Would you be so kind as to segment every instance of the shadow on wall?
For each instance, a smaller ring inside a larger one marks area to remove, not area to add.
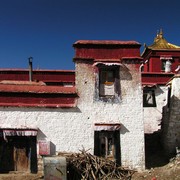
[[[120,134],[124,134],[128,132],[130,132],[122,123],[121,126]]]
[[[164,93],[164,92],[158,85],[155,90],[156,96],[158,96]]]
[[[149,168],[160,167],[166,165],[169,161],[167,156],[165,155],[164,150],[162,144],[161,135],[161,131],[157,131],[151,134],[145,134],[145,157],[146,163],[145,161],[146,168],[151,169]]]
[[[45,139],[47,139],[47,137],[39,128],[38,133],[38,139],[37,137],[39,145],[39,150],[40,154],[49,155],[55,155],[56,153],[56,147],[54,143]]]
[[[46,139],[47,137],[39,128],[38,130],[38,134],[37,138],[40,139]]]
[[[168,95],[168,100],[167,105],[163,107],[163,115],[162,126],[162,130],[163,144],[166,151],[166,154],[170,156],[168,157],[173,157],[175,154],[176,156],[176,147],[180,147],[180,130],[179,132],[180,126],[180,110],[179,112],[180,104],[180,97],[172,96],[171,98],[171,92],[169,92]],[[170,137],[171,134],[171,139],[167,137]]]
[[[50,155],[55,155],[56,153],[56,147],[54,143],[50,141]]]
[[[26,113],[27,112],[42,112],[40,111],[45,112],[52,112],[50,113],[57,112],[69,112],[74,113],[72,112],[77,113],[81,113],[81,111],[78,107],[66,108],[40,108],[40,109],[36,107],[31,107],[33,108],[19,108],[18,111]],[[17,111],[17,108],[15,107],[9,107],[7,108],[3,108],[3,111],[10,112]]]
[[[132,80],[132,76],[128,68],[126,67],[121,67],[120,70],[120,79],[123,80],[131,81]]]

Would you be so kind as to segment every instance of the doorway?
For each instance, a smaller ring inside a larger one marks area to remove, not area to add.
[[[116,131],[107,131],[103,130],[101,131],[95,131],[94,146],[94,154],[98,156],[104,157],[111,160],[115,161],[119,164],[121,163],[120,156],[120,134],[118,130]]]
[[[36,137],[30,136],[8,136],[6,140],[5,142],[5,140],[1,138],[0,145],[0,172],[3,173],[7,173],[11,171],[31,172],[37,172],[37,162],[36,143]]]

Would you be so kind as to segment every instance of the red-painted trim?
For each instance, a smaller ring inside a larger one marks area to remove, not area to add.
[[[119,123],[96,123],[93,125],[98,126],[121,126],[121,124]]]
[[[75,103],[71,104],[29,104],[17,103],[11,104],[13,103],[0,103],[0,107],[32,107],[47,108],[71,108],[76,107],[76,104]]]
[[[36,69],[34,70],[33,71],[33,72],[38,73],[47,73],[51,74],[52,72],[52,74],[57,73],[73,73],[76,71],[72,70],[56,70],[42,69],[44,70],[40,69],[38,70]],[[28,69],[24,69],[12,68],[0,68],[0,71],[6,71],[10,72],[11,71],[16,73],[17,72],[29,72],[29,70]]]
[[[19,107],[56,107],[54,108],[63,107],[75,107],[76,105],[76,103],[77,95],[69,94],[64,95],[62,94],[37,94],[19,93],[6,93],[8,92],[2,93],[1,91],[0,96],[0,106],[4,106]]]
[[[120,59],[95,59],[94,62],[120,62]]]
[[[82,48],[76,48],[75,51],[75,58],[78,59],[78,58],[83,59],[121,59],[123,57],[140,57],[140,52],[139,48],[133,47],[132,48],[130,47],[113,48],[109,47],[105,48],[98,48],[94,47],[88,48],[84,47]]]
[[[155,72],[143,72],[140,74],[145,75],[150,75],[163,76],[173,76],[175,74],[173,73],[169,73]]]
[[[28,127],[14,128],[4,127],[0,127],[0,130],[7,130],[12,131],[10,130],[15,131],[38,131],[38,129],[37,128],[33,128],[29,127],[28,129]]]
[[[135,59],[139,60],[143,60],[143,58],[138,56],[133,56],[135,57],[131,56],[133,57],[123,57],[120,59],[124,60],[128,59],[129,60],[133,60]]]
[[[174,73],[151,73],[153,72],[148,73],[142,72],[141,77],[142,75],[142,84],[154,84],[165,85],[174,75]]]
[[[48,93],[59,94],[76,94],[76,88],[74,87],[69,87],[53,86],[45,86],[41,85],[43,86],[37,85],[15,85],[0,84],[0,92],[11,92],[28,93],[39,93],[44,94]]]
[[[59,70],[33,70],[33,79],[34,81],[53,82],[57,81],[58,82],[70,82],[75,83],[75,71],[70,71],[72,70],[67,71]],[[9,80],[24,81],[28,81],[29,79],[29,70],[25,69],[0,69],[0,81],[5,80]]]
[[[80,45],[102,45],[100,46],[105,45],[139,45],[141,44],[135,41],[126,41],[110,40],[80,40],[76,41],[73,45],[74,47]]]

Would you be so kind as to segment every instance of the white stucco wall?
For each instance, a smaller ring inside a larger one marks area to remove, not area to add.
[[[158,132],[156,131],[161,130],[161,125],[163,113],[163,107],[166,106],[167,102],[167,87],[165,86],[160,86],[160,85],[156,87],[155,90],[156,105],[158,106],[154,107],[145,107],[143,108],[144,112],[144,128],[145,133],[149,134],[154,132]]]
[[[85,113],[91,122],[92,126],[95,123],[121,123],[120,137],[121,159],[122,165],[127,166],[139,168],[144,168],[144,126],[143,122],[142,99],[142,94],[140,80],[140,76],[138,72],[130,65],[126,65],[127,69],[120,68],[120,75],[121,97],[121,103],[106,103],[101,101],[97,101],[93,99],[95,91],[95,80],[96,74],[94,68],[90,65],[80,63],[76,63],[76,69],[77,74],[76,77],[76,84],[80,98],[78,103],[78,107],[86,111]],[[129,71],[126,70],[129,68]]]
[[[23,126],[32,127],[36,127],[39,129],[37,139],[41,140],[45,139],[52,142],[56,146],[56,151],[77,152],[83,148],[89,149],[92,154],[94,150],[94,123],[121,123],[120,136],[121,162],[123,166],[140,169],[143,169],[145,165],[144,152],[144,128],[143,121],[142,98],[142,94],[140,80],[140,75],[129,65],[126,66],[131,70],[129,71],[122,68],[120,70],[121,98],[121,103],[107,103],[94,100],[95,86],[95,80],[96,74],[92,66],[81,63],[76,63],[76,85],[79,97],[77,108],[63,109],[59,108],[55,109],[41,108],[20,108],[0,107],[0,126],[6,125],[13,128]]]

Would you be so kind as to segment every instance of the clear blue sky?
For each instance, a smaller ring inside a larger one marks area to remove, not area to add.
[[[144,44],[151,45],[158,29],[162,28],[164,32],[164,37],[171,43],[178,45],[180,45],[180,0],[153,0],[149,1],[143,0],[0,0],[0,68],[28,68],[28,57],[33,56],[33,68],[50,69],[74,69],[74,63],[71,61],[74,56],[74,50],[72,45],[75,41],[84,39],[87,40],[135,40],[142,44],[141,52]]]

